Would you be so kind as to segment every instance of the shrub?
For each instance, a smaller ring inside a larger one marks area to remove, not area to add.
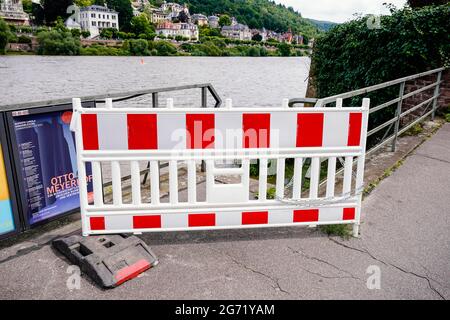
[[[0,54],[5,54],[6,50],[6,47],[12,36],[12,34],[9,27],[4,20],[0,18]]]
[[[174,45],[169,42],[165,41],[157,41],[155,44],[155,48],[157,51],[158,55],[163,56],[175,55],[177,53],[177,49]]]
[[[255,46],[254,47],[250,47],[248,51],[247,50],[247,54],[248,56],[257,57],[261,56],[260,52],[260,48]]]
[[[94,44],[92,46],[80,49],[80,55],[95,56],[115,56],[124,55],[128,54],[128,52],[121,49]]]
[[[32,41],[30,37],[24,35],[20,35],[17,40],[18,43],[27,44],[31,44]]]
[[[71,32],[73,37],[76,38],[80,38],[81,34],[81,30],[79,29],[71,29],[70,32]]]
[[[81,31],[81,36],[86,39],[87,38],[91,37],[90,36],[90,32],[88,31]]]
[[[432,6],[414,10],[407,7],[400,10],[392,10],[392,15],[381,17],[380,28],[367,28],[367,17],[363,17],[338,25],[326,33],[316,39],[312,59],[312,75],[311,80],[316,89],[318,98],[329,96],[373,85],[438,67],[450,63],[450,39],[448,30],[450,30],[450,10],[445,6]],[[367,96],[372,98],[371,105],[375,105],[389,100],[398,94],[398,86],[382,94],[378,91]],[[354,99],[353,103],[359,106],[360,100]]]
[[[260,56],[264,57],[268,56],[268,50],[264,47],[260,47]]]
[[[150,55],[150,52],[148,48],[148,41],[143,39],[132,39],[126,41],[126,44],[128,51],[131,55],[138,56],[143,56]]]
[[[49,55],[78,55],[80,52],[80,40],[73,37],[71,31],[55,30],[50,31],[44,31],[39,33],[37,37],[39,45],[38,50],[38,54]]]
[[[291,45],[290,45],[287,43],[282,43],[278,45],[278,51],[280,56],[290,56],[291,54]]]

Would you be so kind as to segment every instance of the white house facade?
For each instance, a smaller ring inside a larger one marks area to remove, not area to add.
[[[80,12],[79,23],[82,30],[90,32],[92,38],[97,37],[100,33],[102,29],[109,28],[113,28],[119,30],[119,25],[118,12],[115,11],[106,7],[95,5],[84,7],[80,8]]]
[[[0,17],[4,19],[7,23],[15,25],[29,25],[29,16],[23,10],[22,0],[0,0]]]
[[[192,41],[198,40],[199,36],[199,31],[197,25],[190,23],[174,23],[166,21],[158,25],[156,31],[158,35],[162,35],[166,37],[171,37],[175,38],[177,36],[181,36],[187,38]]]
[[[232,25],[228,26],[223,26],[221,32],[222,35],[228,38],[239,40],[251,40],[252,38],[252,34],[250,29],[245,25],[237,23],[237,24]]]

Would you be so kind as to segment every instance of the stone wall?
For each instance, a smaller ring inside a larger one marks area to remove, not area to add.
[[[440,96],[438,100],[437,108],[443,109],[450,106],[450,73],[449,68],[442,73],[442,82],[440,86]],[[402,106],[402,111],[405,111],[430,98],[434,95],[434,87],[414,95],[411,97],[404,100]],[[424,77],[407,82],[405,88],[405,94],[412,92],[419,89],[436,82],[437,78],[437,73],[429,76]]]

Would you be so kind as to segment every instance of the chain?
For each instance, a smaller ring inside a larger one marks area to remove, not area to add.
[[[275,199],[280,202],[289,204],[298,205],[304,207],[319,207],[331,204],[336,204],[345,202],[355,197],[362,195],[364,191],[364,186],[360,186],[362,187],[356,189],[354,193],[350,191],[342,194],[342,196],[334,196],[317,199],[297,199],[281,197],[276,196]],[[285,185],[285,188],[289,188],[293,186],[294,178],[292,177],[288,184]]]

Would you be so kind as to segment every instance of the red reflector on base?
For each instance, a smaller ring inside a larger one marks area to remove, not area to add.
[[[354,220],[355,218],[355,208],[344,208],[343,211],[343,220]]]
[[[190,214],[188,217],[188,223],[189,227],[198,227],[211,226],[215,226],[216,222],[215,221],[215,214],[213,213],[211,214]]]
[[[134,278],[151,267],[150,263],[147,260],[144,259],[140,260],[134,264],[121,269],[117,271],[114,277],[116,281],[116,286],[117,286],[133,278]]]
[[[91,217],[90,220],[90,226],[91,230],[105,230],[105,218],[103,217]]]
[[[319,210],[317,209],[310,209],[306,210],[294,210],[293,222],[295,223],[304,222],[311,222],[318,221],[319,217]]]
[[[157,228],[161,228],[161,216],[159,215],[155,215],[153,216],[134,216],[133,219],[133,228],[136,229]]]
[[[268,212],[266,211],[264,212],[243,212],[242,215],[242,223],[243,225],[256,224],[267,224],[268,222]]]

